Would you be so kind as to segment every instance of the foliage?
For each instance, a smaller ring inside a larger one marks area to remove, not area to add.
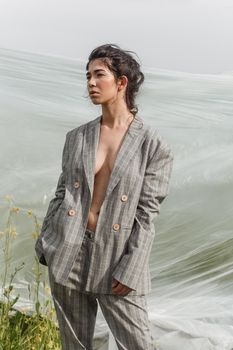
[[[55,316],[55,312],[51,298],[49,298],[50,289],[46,284],[45,280],[42,281],[42,268],[36,255],[33,269],[35,276],[35,283],[28,286],[29,298],[33,303],[35,309],[28,311],[25,308],[20,310],[16,307],[19,299],[20,295],[14,295],[14,278],[18,272],[25,267],[23,262],[11,272],[12,262],[12,249],[13,243],[18,235],[14,224],[16,215],[24,211],[15,206],[12,197],[8,195],[4,197],[8,203],[8,215],[5,228],[0,234],[0,239],[4,240],[3,249],[3,262],[4,266],[2,280],[2,301],[0,304],[0,350],[46,350],[50,349],[57,350],[61,349],[60,336],[57,325],[54,320]],[[38,222],[37,217],[30,208],[27,212],[27,216],[33,220],[34,228],[32,235],[33,239],[37,239],[40,233],[41,226]],[[48,297],[42,304],[39,298],[39,291],[41,283]]]

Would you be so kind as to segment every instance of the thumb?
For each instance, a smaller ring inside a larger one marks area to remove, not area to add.
[[[113,279],[112,286],[113,287],[115,287],[119,282],[115,279]]]

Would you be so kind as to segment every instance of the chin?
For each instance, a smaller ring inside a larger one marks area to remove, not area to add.
[[[93,100],[92,99],[92,103],[95,105],[97,105],[101,104],[101,102]]]

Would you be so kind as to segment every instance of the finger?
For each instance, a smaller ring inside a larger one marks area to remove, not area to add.
[[[125,285],[125,295],[126,295],[132,291],[134,289],[132,289]]]
[[[123,285],[123,288],[118,292],[116,293],[119,295],[125,296],[129,294],[129,291],[130,293],[132,289],[128,288],[127,286]]]
[[[112,287],[114,287],[118,285],[119,281],[118,282],[115,278],[112,283]]]
[[[113,292],[119,294],[122,290],[123,288],[124,290],[124,286],[119,282],[117,286],[114,288],[113,287]]]
[[[127,287],[125,287],[117,294],[121,295],[125,295],[124,296],[128,294],[129,291]]]
[[[130,293],[128,292],[130,291],[126,292],[123,294],[122,295],[122,296],[126,296]]]
[[[121,295],[125,295],[124,296],[128,294],[130,293],[128,292],[132,292],[130,291],[134,290],[129,287],[125,285],[122,286],[126,287],[123,289],[125,290],[121,292]]]
[[[119,282],[120,284],[120,281],[119,281],[114,278],[113,279],[112,286],[114,286],[114,287],[118,285]]]
[[[120,284],[121,285],[122,285],[120,281],[119,283],[119,281],[114,279],[113,284],[112,282],[112,287],[115,288]]]

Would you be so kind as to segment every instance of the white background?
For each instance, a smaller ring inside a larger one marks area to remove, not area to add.
[[[227,0],[122,0],[83,1],[73,0],[0,0],[0,47],[68,57],[86,61],[91,50],[98,45],[109,42],[118,44],[124,49],[132,50],[137,53],[143,65],[157,68],[198,73],[219,73],[233,70],[233,47],[232,43],[233,23],[233,0]]]

